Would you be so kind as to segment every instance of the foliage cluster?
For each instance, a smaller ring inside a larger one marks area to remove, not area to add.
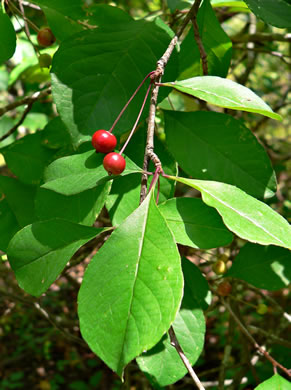
[[[27,305],[34,308],[43,321],[49,321],[71,343],[87,349],[91,360],[102,370],[87,381],[87,388],[130,386],[138,371],[145,374],[135,388],[193,388],[192,379],[198,388],[271,390],[275,388],[290,389],[284,355],[290,343],[284,339],[290,315],[286,314],[286,289],[290,281],[291,230],[288,221],[288,151],[285,132],[288,113],[286,79],[290,57],[291,6],[288,0],[262,2],[258,0],[181,0],[100,2],[80,0],[7,0],[1,2],[0,17],[1,48],[0,57],[0,103],[0,152],[2,156],[0,183],[0,248],[3,262],[0,269],[7,279],[1,278],[0,302],[18,301],[18,310]],[[92,135],[99,129],[111,130],[117,139],[115,152],[123,155],[127,165],[120,175],[109,175],[103,166],[104,153],[97,153],[91,144]],[[62,299],[56,308],[49,307],[52,299],[63,287],[72,303],[64,305],[74,326],[68,326],[63,317],[58,325],[58,309],[64,316]],[[23,372],[4,375],[3,389],[20,386]],[[10,306],[1,323],[3,334],[16,329],[6,316],[12,310]],[[52,340],[40,330],[40,338],[44,348]],[[74,378],[69,388],[83,388],[82,380]],[[103,363],[116,373],[108,383],[100,377],[110,377]],[[44,386],[57,390],[61,384],[46,381]],[[11,277],[12,270],[19,288]],[[92,359],[92,352],[101,360]]]

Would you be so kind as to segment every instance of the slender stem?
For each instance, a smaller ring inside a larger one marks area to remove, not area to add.
[[[28,104],[33,101],[33,102],[46,96],[50,94],[51,92],[51,88],[48,88],[41,91],[38,91],[34,93],[30,96],[27,96],[25,97],[21,100],[13,102],[2,108],[0,108],[0,117],[5,114],[5,113],[14,109],[22,105],[24,105]]]
[[[115,120],[109,131],[111,133],[119,120],[128,106],[139,90],[147,79],[155,73],[156,72],[152,71],[146,76],[137,88],[131,97],[125,105]]]
[[[22,14],[20,10],[11,2],[13,1],[9,1],[8,4],[8,6],[11,10],[13,14],[13,11],[20,16],[22,16],[26,22],[30,25],[32,29],[36,31],[37,33],[39,32],[39,28],[36,25],[23,15]]]
[[[159,178],[159,176],[161,172],[161,168],[159,167],[157,167],[154,174],[153,178],[150,185],[149,190],[150,191],[154,185],[155,185]]]
[[[25,32],[27,37],[29,41],[33,47],[36,54],[39,54],[39,50],[38,49],[33,43],[31,39],[30,31],[29,30],[27,19],[25,15],[24,6],[23,8],[22,0],[18,0],[19,4],[20,11],[22,15],[24,22]]]
[[[26,117],[32,108],[33,104],[33,102],[30,102],[23,113],[19,121],[5,134],[1,137],[0,138],[0,142],[7,138],[15,132],[18,128],[24,121]]]
[[[291,377],[291,372],[274,359],[267,351],[258,344],[254,338],[236,315],[228,303],[221,297],[221,301],[222,301],[225,307],[229,312],[241,330],[250,341],[254,344],[255,348],[271,362],[274,367],[278,367],[283,371],[290,377]]]
[[[158,178],[158,182],[157,193],[156,204],[158,204],[160,192],[160,175]]]
[[[177,43],[179,38],[188,24],[191,19],[197,14],[201,1],[202,0],[196,0],[192,6],[186,16],[181,26],[174,37],[172,39],[168,47],[163,55],[157,62],[157,66],[155,71],[153,75],[151,76],[157,83],[152,90],[148,121],[147,138],[144,158],[143,167],[143,171],[148,171],[148,165],[150,160],[154,161],[155,166],[161,166],[161,163],[158,157],[154,152],[154,138],[155,120],[157,101],[159,90],[159,84],[165,68],[175,47]],[[141,184],[140,203],[145,199],[147,191],[147,175],[143,174]]]
[[[207,75],[208,73],[208,67],[207,54],[206,52],[200,36],[198,23],[197,22],[197,12],[196,12],[191,19],[193,26],[194,33],[194,37],[198,47],[202,64],[203,75]]]
[[[24,120],[30,111],[34,103],[41,97],[48,95],[51,91],[52,90],[48,89],[47,90],[39,92],[37,92],[30,97],[28,97],[24,99],[20,102],[15,102],[21,104],[11,104],[9,109],[8,110],[6,106],[7,111],[4,110],[3,114],[11,109],[23,104],[27,104],[27,106],[22,115],[19,121],[6,133],[1,137],[0,138],[0,142],[7,138],[16,131],[18,127],[22,124]],[[2,115],[1,111],[0,113],[0,117]]]
[[[203,386],[198,377],[193,369],[191,364],[188,359],[185,355],[178,341],[173,328],[174,327],[170,327],[169,332],[170,339],[171,341],[171,345],[174,346],[178,353],[183,363],[187,369],[194,382],[195,383],[199,390],[205,390],[204,386]]]
[[[140,110],[135,123],[127,139],[119,153],[121,155],[124,151],[131,138],[132,137],[137,126],[143,111],[145,105],[151,88],[152,86],[152,79],[149,85],[144,99]]]
[[[251,42],[255,42],[262,43],[263,41],[268,42],[272,42],[277,41],[281,42],[288,41],[286,42],[291,41],[291,33],[282,34],[276,33],[272,34],[266,33],[260,33],[258,32],[254,34],[236,35],[229,38],[235,43],[240,43],[244,42],[246,43]]]

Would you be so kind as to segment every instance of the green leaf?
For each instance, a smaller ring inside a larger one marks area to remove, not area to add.
[[[0,250],[5,251],[6,253],[9,242],[14,235],[20,228],[20,227],[14,214],[13,211],[4,196],[5,195],[0,192]]]
[[[282,248],[271,246],[263,246],[247,243],[240,251],[236,257],[232,266],[227,273],[226,276],[230,276],[244,280],[258,288],[263,289],[271,290],[271,291],[283,288],[290,284],[291,276],[291,254],[289,250]]]
[[[7,116],[2,116],[0,119],[0,137],[1,137],[5,134],[7,134],[10,129],[14,126],[15,122],[14,120]],[[0,142],[0,146],[1,148],[10,144],[14,142],[15,140],[15,134],[16,133],[12,134],[8,137],[2,141]]]
[[[52,190],[63,195],[73,195],[94,188],[98,185],[109,180],[115,176],[109,176],[102,163],[105,155],[91,150],[84,153],[69,156],[58,159],[48,166],[45,173],[45,183],[40,187]],[[138,167],[128,158],[124,155],[126,162],[126,170],[120,175],[123,176],[134,173],[142,172],[142,170]]]
[[[5,198],[11,209],[19,225],[19,226],[23,227],[33,222],[34,220],[34,201],[36,192],[36,188],[31,186],[26,185],[13,178],[6,176],[0,176],[0,189],[5,196]]]
[[[92,134],[98,129],[109,129],[123,107],[146,75],[156,67],[156,61],[161,57],[171,38],[164,29],[157,26],[155,22],[148,22],[140,20],[112,26],[108,26],[77,34],[62,42],[53,60],[52,74],[52,85],[54,98],[61,117],[67,127],[76,146],[85,140],[89,140]],[[115,129],[115,134],[124,133],[131,129],[141,106],[147,87],[148,81],[141,89],[122,117]],[[166,77],[177,76],[177,57],[174,51],[166,69]],[[160,97],[161,100],[169,93],[165,91]]]
[[[32,2],[39,5],[44,12],[50,26],[56,37],[63,40],[76,33],[87,29],[99,27],[105,24],[113,24],[132,20],[132,17],[119,8],[104,4],[100,4],[88,7],[87,5],[82,7],[80,0],[33,0]]]
[[[265,381],[255,388],[255,390],[291,390],[291,383],[282,377],[278,374],[276,374],[272,376],[272,377]]]
[[[203,313],[193,298],[192,292],[188,284],[185,284],[184,295],[181,308],[176,317],[173,326],[176,336],[185,354],[192,365],[196,362],[203,349],[205,329],[205,321]],[[169,335],[165,335],[158,344],[148,351],[137,358],[137,362],[140,368],[149,378],[154,385],[165,386],[176,382],[183,377],[188,372],[176,350],[171,344]],[[192,283],[198,287],[194,278],[190,276]],[[200,277],[204,279],[200,272]]]
[[[181,10],[186,8],[190,8],[192,4],[192,0],[167,0],[167,2],[169,9],[173,12],[177,9]]]
[[[117,226],[121,223],[139,206],[140,200],[140,195],[141,179],[140,175],[127,175],[119,178],[113,181],[111,190],[109,195],[106,200],[106,207],[109,213],[113,226]]]
[[[73,148],[71,146],[71,139],[68,130],[62,121],[60,117],[56,117],[49,121],[41,133],[41,141],[43,145],[50,149],[61,149],[65,151],[73,152]]]
[[[214,112],[196,112],[186,113],[170,111],[165,111],[165,121],[166,141],[170,151],[184,171],[188,174],[198,179],[213,180],[235,185],[254,196],[264,198],[273,197],[276,189],[276,179],[268,155],[252,133],[242,122],[228,115]]]
[[[42,178],[44,169],[46,166],[53,158],[55,151],[47,148],[41,145],[41,132],[36,132],[38,133],[28,135],[1,149],[0,151],[4,156],[6,163],[13,173],[24,183],[34,185],[39,184]]]
[[[254,14],[265,22],[280,28],[286,28],[291,27],[291,3],[287,0],[245,0],[245,1]]]
[[[199,29],[199,33],[205,50],[207,55],[208,70],[208,74],[226,77],[230,64],[232,53],[232,42],[221,26],[213,10],[209,0],[204,0],[198,12],[197,21]],[[179,55],[179,75],[178,79],[183,79],[195,76],[203,75],[202,63],[201,61],[200,54],[194,35],[193,28],[191,28],[182,43]]]
[[[36,216],[41,220],[53,218],[62,218],[73,222],[91,226],[95,221],[101,211],[110,190],[111,183],[107,181],[104,185],[100,185],[94,188],[79,193],[75,195],[67,196],[58,193],[44,188],[39,188],[35,201]]]
[[[281,216],[264,203],[253,198],[238,188],[228,184],[211,181],[207,181],[188,179],[176,177],[169,177],[170,179],[178,181],[199,190],[202,194],[202,198],[205,203],[210,206],[216,208],[222,217],[225,224],[229,229],[240,237],[249,241],[265,245],[273,245],[291,248],[291,228],[287,221]]]
[[[172,232],[177,243],[196,248],[207,249],[227,245],[232,241],[233,236],[224,225],[218,213],[204,204],[201,199],[187,198],[174,198],[167,201],[159,206],[160,211],[166,220],[170,229]]]
[[[151,191],[144,201],[113,233],[97,253],[86,270],[79,294],[78,301],[81,334],[93,351],[112,369],[122,376],[124,366],[144,351],[155,345],[169,328],[176,316],[182,298],[183,282],[179,253],[165,221],[158,209]]]
[[[182,267],[184,278],[185,287],[188,291],[191,296],[192,301],[197,303],[198,307],[202,308],[203,310],[207,309],[211,302],[211,293],[209,289],[208,283],[206,279],[203,275],[198,267],[186,258],[182,258]]]
[[[271,108],[259,97],[249,89],[231,80],[213,76],[205,76],[201,77],[194,77],[189,79],[173,82],[167,82],[162,85],[172,87],[184,93],[186,93],[206,101],[211,104],[226,108],[250,112],[257,113],[278,120],[282,120],[281,116],[273,112]]]
[[[35,296],[40,296],[56,279],[72,256],[81,246],[101,233],[105,229],[98,229],[76,224],[71,222],[59,219],[52,219],[52,220],[37,222],[27,226],[18,232],[11,240],[7,251],[9,261],[18,281],[19,285],[28,293]]]
[[[141,178],[138,174],[134,176],[130,175],[113,181],[111,192],[107,199],[106,204],[111,219],[114,226],[118,225],[139,206],[140,198]],[[146,130],[144,126],[142,126],[133,137],[126,150],[127,155],[138,165],[142,166],[143,164],[146,136]],[[154,141],[156,154],[158,155],[162,163],[163,169],[167,174],[176,175],[177,171],[176,162],[165,147],[165,144],[155,137]],[[169,181],[163,177],[160,177],[159,203],[160,203],[173,196],[175,189],[175,183]],[[148,170],[152,172],[155,170],[154,165],[150,162]],[[148,187],[150,186],[151,180],[151,176],[148,181]],[[157,188],[155,188],[155,195],[157,198]]]
[[[248,10],[248,6],[246,5],[244,1],[238,0],[211,0],[211,3],[213,7],[231,7]]]
[[[12,23],[9,17],[5,12],[3,2],[1,2],[0,7],[0,35],[2,38],[0,41],[0,64],[12,57],[15,51],[16,45],[16,34]]]

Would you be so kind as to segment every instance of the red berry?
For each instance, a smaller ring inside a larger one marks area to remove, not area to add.
[[[39,45],[47,47],[52,45],[56,40],[56,39],[50,28],[46,27],[41,29],[40,29],[37,35],[37,40],[39,44]]]
[[[221,296],[227,296],[231,293],[232,289],[232,288],[231,284],[228,281],[224,281],[218,285],[217,289],[217,293]]]
[[[105,130],[98,130],[93,134],[92,139],[92,144],[96,151],[102,153],[107,153],[113,151],[116,146],[117,142],[116,137],[111,133]]]
[[[106,171],[110,174],[118,175],[124,171],[126,164],[126,162],[124,158],[119,154],[115,152],[111,152],[105,156],[103,161],[103,165]]]

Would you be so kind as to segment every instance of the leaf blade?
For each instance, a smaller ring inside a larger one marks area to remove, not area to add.
[[[242,122],[228,115],[220,113],[200,111],[183,113],[185,112],[165,111],[165,120],[166,142],[170,151],[184,171],[188,174],[198,179],[219,181],[234,185],[254,196],[261,198],[274,196],[276,189],[276,177],[269,158],[265,150],[252,133]]]
[[[211,207],[215,207],[222,217],[225,224],[229,229],[240,237],[249,241],[263,245],[272,245],[281,246],[287,248],[291,248],[291,228],[286,220],[264,203],[252,197],[236,187],[224,183],[198,180],[175,177],[169,177],[170,179],[178,181],[199,190],[202,194],[203,201]]]
[[[144,350],[152,347],[162,336],[174,320],[182,298],[183,281],[179,254],[170,232],[156,205],[151,192],[142,204],[117,228],[92,260],[85,274],[78,298],[81,333],[93,351],[110,367],[121,376],[124,366]]]
[[[48,189],[67,196],[74,195],[90,189],[94,188],[100,184],[107,181],[116,176],[108,176],[108,172],[104,169],[102,164],[104,156],[103,154],[98,154],[94,151],[90,150],[90,151],[61,158],[56,160],[47,167],[44,177],[46,182],[40,187],[43,188]],[[126,163],[126,167],[121,176],[124,176],[129,174],[142,172],[142,170],[133,163],[130,159],[125,156]]]
[[[52,220],[36,222],[23,228],[22,230],[18,231],[9,244],[7,252],[9,261],[18,281],[20,287],[30,294],[36,296],[40,296],[53,283],[75,252],[84,244],[101,233],[105,229],[98,229],[77,224],[57,218]]]
[[[221,107],[238,110],[256,113],[278,120],[282,120],[281,116],[273,112],[271,108],[259,97],[249,89],[231,80],[215,76],[205,76],[201,77],[196,77],[184,80],[172,82],[168,82],[161,84],[167,86],[172,87],[180,91],[191,95],[197,97],[210,103]]]

